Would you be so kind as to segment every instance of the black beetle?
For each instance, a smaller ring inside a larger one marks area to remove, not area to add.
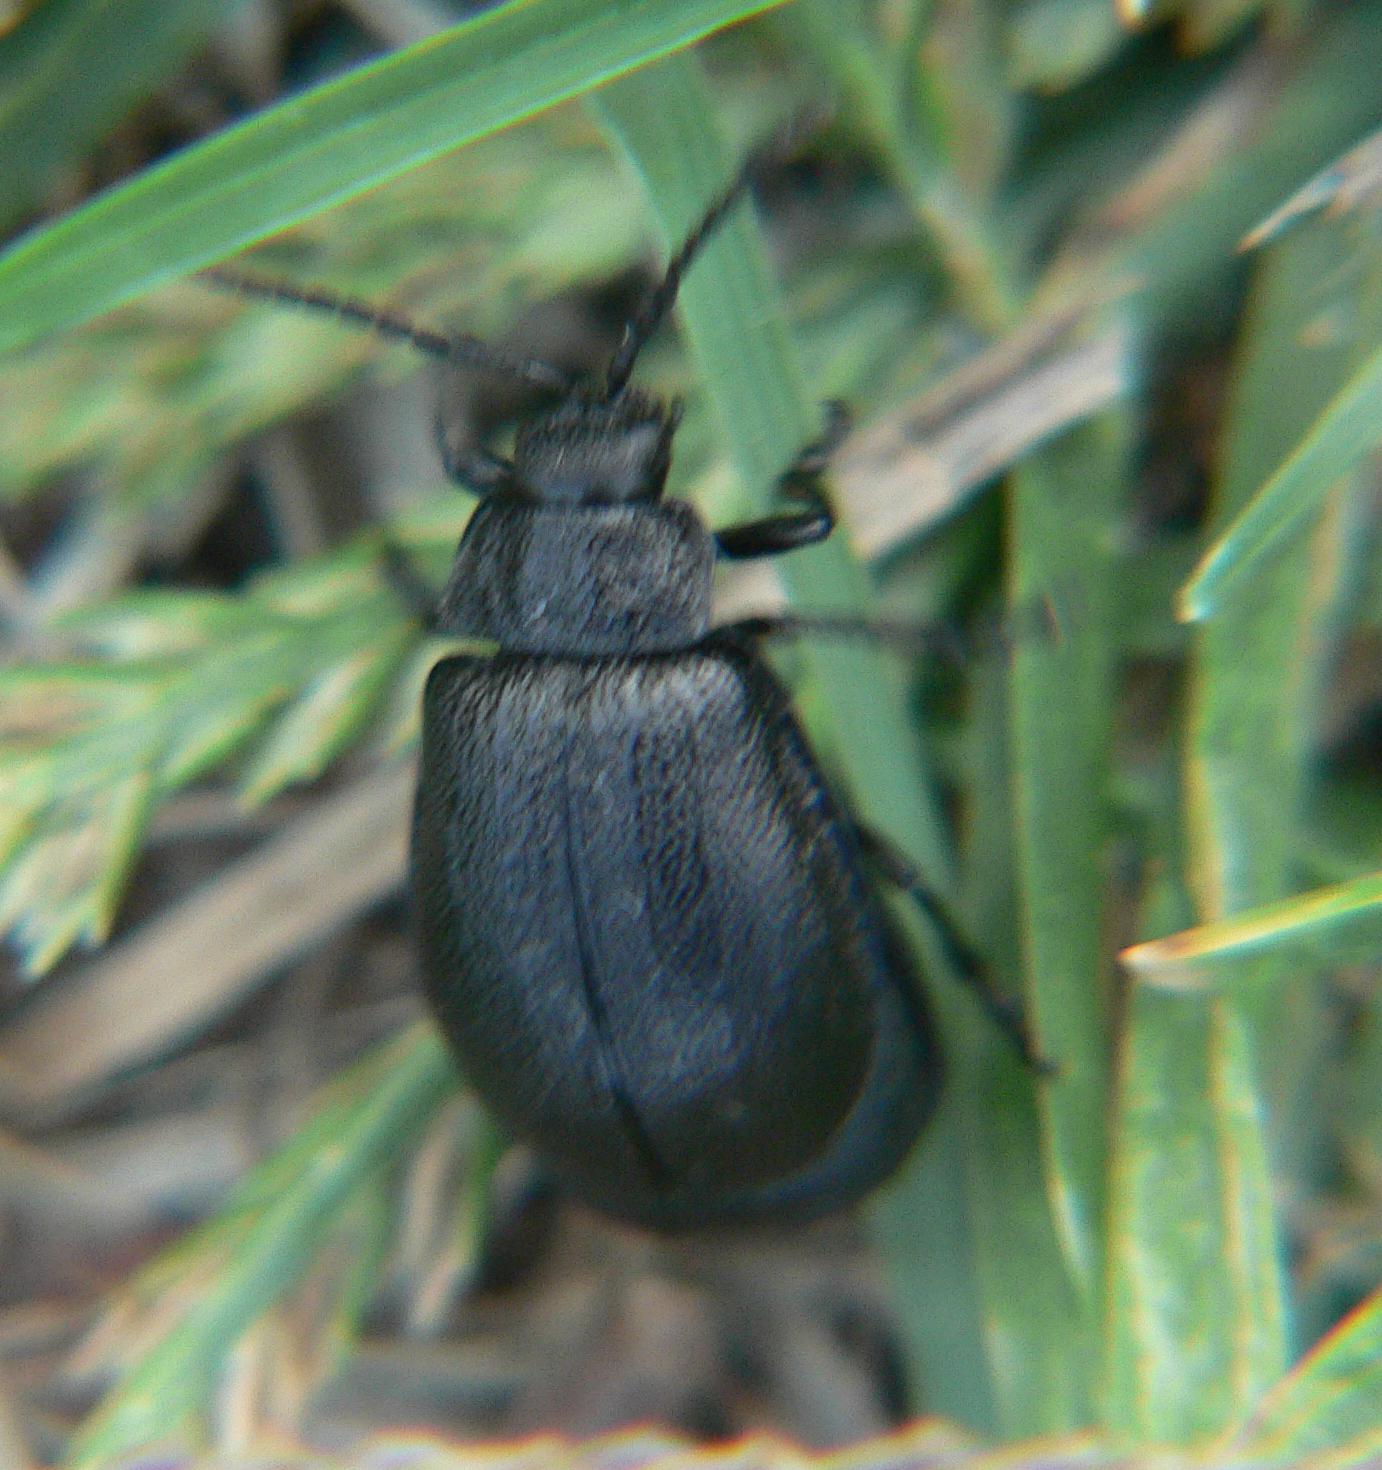
[[[465,1072],[508,1132],[530,1144],[569,1192],[612,1216],[664,1230],[813,1217],[857,1201],[900,1164],[937,1102],[943,1060],[912,962],[886,913],[869,868],[909,888],[937,925],[954,963],[1029,1061],[1033,1056],[1015,1012],[988,990],[977,963],[903,860],[857,825],[827,786],[782,688],[755,648],[771,619],[710,628],[714,557],[773,556],[827,537],[834,522],[818,481],[845,417],[833,407],[825,434],[784,473],[779,488],[801,508],[711,534],[689,503],[661,499],[680,408],[627,386],[638,352],[672,307],[683,272],[764,161],[754,154],[708,210],[631,323],[601,383],[577,387],[553,366],[506,357],[470,337],[442,336],[360,302],[215,269],[210,278],[244,293],[330,311],[447,360],[498,369],[559,394],[558,405],[520,425],[511,462],[481,450],[445,458],[452,477],[481,493],[432,623],[439,632],[495,642],[498,653],[444,657],[427,680],[410,868],[427,996]]]

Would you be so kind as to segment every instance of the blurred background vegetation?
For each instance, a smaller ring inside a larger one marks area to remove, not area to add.
[[[622,1465],[688,1453],[683,1442],[769,1428],[819,1450],[868,1441],[851,1459],[955,1464],[1037,1435],[1044,1465],[1159,1445],[1205,1461],[1361,1464],[1382,1453],[1381,597],[1374,451],[1382,422],[1381,5],[1310,0],[518,0],[470,21],[445,0],[40,0],[0,7],[0,212],[16,243],[0,260],[0,912],[15,958],[0,980],[0,1464],[108,1463],[136,1452],[366,1456],[378,1432],[405,1424],[538,1455],[537,1429],[576,1435],[563,1457]],[[757,507],[830,396],[849,400],[857,423],[833,478],[847,533],[764,574],[722,579],[724,615],[796,602],[940,624],[967,655],[919,660],[858,645],[773,650],[833,777],[956,901],[1005,986],[1022,994],[1059,1076],[1035,1088],[978,1021],[915,926],[951,1053],[947,1103],[907,1170],[856,1219],[743,1239],[651,1241],[557,1200],[522,1152],[503,1148],[450,1069],[417,1001],[400,888],[419,687],[437,653],[379,576],[381,541],[399,542],[440,581],[471,501],[443,483],[432,436],[501,437],[528,404],[503,385],[435,374],[368,336],[184,279],[250,244],[256,271],[346,291],[586,369],[606,356],[657,262],[753,141],[825,95],[834,118],[716,239],[641,372],[689,401],[672,482],[717,524]],[[393,1453],[460,1455],[419,1437]]]

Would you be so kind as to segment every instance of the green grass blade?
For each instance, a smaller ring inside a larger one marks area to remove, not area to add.
[[[1008,682],[1009,770],[995,775],[990,760],[979,776],[982,857],[1003,894],[980,892],[979,931],[992,954],[1007,909],[1018,916],[1006,958],[1025,960],[1041,1046],[1060,1065],[1060,1075],[1039,1087],[1034,1110],[1029,1088],[995,1057],[973,1069],[958,1057],[954,1087],[963,1122],[975,1264],[981,1283],[998,1426],[1006,1436],[1059,1431],[1088,1423],[1101,1250],[1106,1042],[1098,1005],[1103,875],[1098,858],[1110,820],[1105,807],[1113,627],[1109,566],[1124,458],[1118,427],[1104,423],[1069,436],[1017,471],[1011,519],[1012,597],[1022,607],[1046,593],[1071,610],[1059,641],[1021,641]],[[1010,878],[993,867],[993,849],[1016,809]]]
[[[1321,640],[1331,628],[1330,602],[1342,567],[1339,517],[1325,517],[1313,538],[1298,537],[1264,565],[1196,634],[1186,772],[1190,881],[1201,920],[1215,920],[1289,896],[1294,887],[1293,865],[1302,840],[1301,809],[1317,703]],[[1247,314],[1248,328],[1229,418],[1212,530],[1233,523],[1260,484],[1349,378],[1360,343],[1349,333],[1313,331],[1321,320],[1353,321],[1365,316],[1365,282],[1353,268],[1353,247],[1344,228],[1320,221],[1292,233],[1265,257]]]
[[[745,208],[718,232],[682,289],[679,303],[682,326],[698,369],[697,381],[709,398],[741,478],[762,506],[774,479],[801,446],[819,431],[820,412],[801,381],[777,290],[751,212]],[[944,864],[943,826],[922,779],[907,711],[882,655],[870,649],[812,646],[806,651],[812,674],[825,684],[854,796],[863,814],[890,832],[932,871]],[[714,105],[692,61],[675,58],[607,88],[594,103],[644,179],[662,242],[678,242],[733,167],[719,144]],[[843,534],[784,560],[780,571],[794,598],[818,609],[860,610],[871,595],[867,576],[850,555]]]
[[[1031,1218],[1031,1180],[1019,1165],[1039,1152],[1026,1079],[1006,1055],[980,1070],[965,1059],[984,1050],[981,1044],[957,1049],[951,1100],[964,1144],[962,1179],[941,1187],[933,1159],[922,1157],[891,1192],[883,1207],[895,1274],[918,1282],[901,1297],[919,1302],[916,1317],[905,1327],[923,1365],[949,1351],[970,1364],[987,1360],[1007,1398],[1000,1422],[1012,1429],[1071,1422],[1067,1400],[1050,1390],[1050,1376],[1029,1374],[1030,1362],[1065,1358],[1054,1376],[1062,1381],[1077,1353],[1064,1303],[1044,1290],[1047,1280],[1063,1281],[1063,1269],[1047,1218]],[[700,373],[740,472],[759,495],[815,429],[819,416],[801,384],[776,292],[748,211],[743,211],[721,231],[689,278],[681,298],[682,318]],[[813,734],[839,756],[853,807],[869,822],[896,840],[934,880],[948,869],[944,830],[917,750],[903,693],[876,649],[807,645],[801,650],[820,698]],[[615,84],[594,101],[645,180],[664,242],[677,242],[728,173],[729,165],[706,140],[717,136],[713,104],[691,58],[677,57]],[[872,588],[840,536],[784,559],[780,572],[793,598],[818,608],[865,610]],[[956,1217],[915,1193],[917,1180],[966,1196],[965,1212],[988,1231],[975,1250],[996,1270],[981,1274],[978,1294],[959,1265],[949,1278],[957,1296],[940,1302],[930,1270],[933,1230],[950,1227]],[[932,991],[947,1023],[968,1038],[976,1028],[969,1004],[938,986]],[[1027,1282],[1042,1282],[1040,1292],[1014,1295],[1002,1264],[1020,1262]],[[928,1383],[927,1407],[951,1410]],[[929,951],[928,975],[944,973]],[[971,1409],[986,1402],[981,1394],[969,1396]],[[1001,1103],[994,1122],[984,1113]]]
[[[1332,1453],[1351,1456],[1331,1463],[1376,1464],[1375,1455],[1382,1451],[1382,1293],[1379,1289],[1357,1308],[1270,1392],[1255,1414],[1248,1433],[1235,1437],[1234,1446],[1257,1458],[1296,1463],[1305,1455]]]
[[[373,1175],[397,1158],[400,1147],[423,1125],[457,1082],[453,1065],[439,1037],[431,1029],[418,1029],[389,1045],[335,1085],[331,1102],[278,1154],[245,1180],[221,1214],[148,1269],[148,1281],[166,1286],[200,1261],[215,1263],[208,1280],[170,1330],[136,1363],[83,1427],[71,1447],[66,1462],[77,1467],[105,1465],[164,1438],[207,1401],[222,1363],[244,1329],[298,1279],[319,1250],[325,1232]]]
[[[1113,825],[1108,800],[1113,691],[1117,527],[1122,513],[1126,429],[1111,419],[1076,431],[1028,461],[1014,476],[1010,507],[1010,605],[1020,611],[1046,594],[1070,609],[1058,638],[1019,640],[1011,671],[1013,789],[1022,950],[1029,998],[1042,1048],[1060,1066],[1059,1075],[1041,1089],[1046,1185],[1074,1280],[1092,1310],[1102,1276],[1103,1186],[1108,1040],[1101,1010],[1105,851]]]
[[[971,1206],[959,1184],[965,1177],[967,1143],[961,1132],[963,1120],[953,1103],[943,1108],[898,1184],[881,1192],[872,1209],[875,1238],[888,1267],[891,1299],[903,1337],[914,1402],[909,1406],[985,1434],[997,1435],[1000,1422],[987,1348],[982,1331],[984,1295],[975,1270],[975,1244]]]
[[[976,324],[995,331],[1011,324],[1018,310],[1015,264],[1007,257],[1002,236],[951,167],[952,140],[926,107],[914,108],[902,82],[906,71],[893,62],[896,40],[873,37],[859,14],[835,0],[800,0],[788,18],[795,34],[809,49],[849,105],[850,114],[865,128],[893,179],[911,207],[941,259],[956,297]],[[927,68],[928,48],[916,48],[925,86],[935,87],[934,61]]]
[[[736,467],[762,509],[773,478],[818,426],[818,410],[803,385],[768,262],[752,216],[746,209],[735,214],[714,237],[682,288],[680,323]],[[909,716],[901,692],[874,650],[807,644],[800,651],[822,696],[813,706],[834,715],[832,730],[814,721],[811,734],[837,750],[852,792],[864,813],[914,855],[929,874],[945,874],[948,857],[941,818],[913,745]],[[599,93],[593,104],[644,180],[665,248],[673,248],[731,171],[729,152],[719,140],[713,102],[691,59],[678,57],[623,80]],[[972,1264],[966,1259],[946,1278],[956,1292],[935,1309],[942,1282],[930,1277],[921,1285],[912,1341],[925,1368],[936,1356],[984,1367],[978,1304],[973,1295]],[[791,592],[812,605],[861,610],[868,604],[868,580],[851,558],[841,535],[782,560],[781,573]],[[938,1235],[937,1257],[947,1256],[942,1243],[953,1245],[953,1214],[933,1207],[938,1158],[928,1153],[909,1173],[926,1178],[927,1204],[918,1210],[899,1204],[911,1182],[892,1192],[884,1212],[906,1215],[904,1227],[890,1235],[895,1274],[909,1274],[915,1261],[932,1255],[925,1242],[929,1229]],[[946,1411],[962,1412],[974,1403],[942,1399]],[[927,1330],[939,1314],[936,1334]]]
[[[1094,75],[1121,49],[1129,45],[1129,30],[1115,7],[1096,0],[1028,0],[1014,8],[1004,30],[1011,84],[1016,88],[1040,92],[1061,92]]]
[[[46,0],[0,42],[0,158],[6,159],[6,187],[0,199],[0,227],[8,226],[36,204],[62,170],[72,167],[129,106],[157,87],[175,65],[236,8],[219,0]]]
[[[0,351],[97,315],[157,284],[209,263],[452,149],[675,50],[781,0],[517,0],[270,109],[195,146],[19,242],[0,262]]]
[[[1104,1419],[1112,1429],[1136,1442],[1186,1442],[1234,1423],[1271,1376],[1284,1353],[1271,1202],[1255,1076],[1241,1021],[1229,1010],[1140,987],[1134,991],[1120,1072],[1115,1141],[1108,1189],[1110,1208]]]
[[[1120,959],[1143,983],[1166,989],[1198,988],[1213,981],[1224,971],[1231,979],[1245,957],[1266,953],[1297,964],[1332,963],[1355,956],[1362,961],[1382,954],[1382,873],[1374,873],[1347,882],[1254,909],[1128,949]]]
[[[1265,1117],[1287,1120],[1309,1111],[1292,1107],[1292,1039],[1313,1032],[1311,991],[1286,985],[1262,958],[1232,993],[1192,999],[1136,988],[1122,1069],[1111,1186],[1108,1419],[1122,1433],[1177,1441],[1213,1433],[1241,1420],[1282,1371],[1288,1356],[1285,1286],[1264,1131]],[[1332,547],[1302,542],[1285,550],[1198,632],[1193,657],[1186,768],[1188,876],[1201,922],[1218,920],[1290,893],[1313,701],[1312,664],[1299,651],[1313,646],[1339,560]],[[1347,372],[1350,343],[1306,330],[1320,313],[1355,314],[1341,240],[1316,228],[1299,231],[1269,257],[1251,307],[1214,509],[1219,525],[1232,519],[1272,465],[1318,413]],[[1295,1149],[1283,1135],[1277,1146],[1286,1156],[1309,1157],[1319,1149]]]
[[[1030,1081],[1007,1055],[990,1055],[987,1065],[972,1066],[957,1060],[951,1069],[952,1104],[961,1116],[964,1170],[984,1331],[999,1433],[1007,1440],[1086,1427],[1091,1418],[1090,1389],[1093,1348],[1088,1301],[1076,1286],[1050,1202],[1041,1149],[1041,1125]]]
[[[1215,150],[1213,163],[1202,183],[1168,209],[1155,211],[1123,248],[1120,268],[1148,282],[1145,304],[1151,319],[1191,326],[1225,285],[1225,276],[1235,267],[1241,236],[1296,187],[1377,122],[1376,58],[1382,46],[1382,6],[1356,5],[1318,13],[1307,31],[1288,76],[1272,90],[1271,106],[1251,134],[1232,147]],[[1278,462],[1289,447],[1290,440],[1279,445]],[[1260,484],[1274,463],[1263,463]]]
[[[1241,250],[1254,250],[1306,218],[1326,209],[1337,214],[1376,204],[1382,197],[1382,131],[1376,129],[1296,190],[1245,235],[1240,245]]]
[[[1337,394],[1294,449],[1203,558],[1180,597],[1180,615],[1189,622],[1211,616],[1235,587],[1271,549],[1319,510],[1331,487],[1382,439],[1382,352],[1379,348]]]

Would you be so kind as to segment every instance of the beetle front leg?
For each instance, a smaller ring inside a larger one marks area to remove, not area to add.
[[[714,534],[719,554],[734,560],[777,555],[822,541],[834,530],[834,514],[820,484],[832,455],[849,430],[850,418],[847,407],[837,399],[826,403],[826,425],[820,437],[806,446],[778,480],[778,492],[788,499],[804,503],[808,509],[780,514],[726,528]]]
[[[434,421],[434,438],[444,471],[452,482],[481,496],[510,488],[514,480],[513,466],[509,461],[479,446],[453,444],[449,436],[445,414],[439,410]]]
[[[439,411],[434,422],[435,440],[447,477],[479,496],[510,487],[513,482],[513,469],[510,463],[482,448],[454,446],[448,441],[444,416]],[[383,576],[400,601],[428,634],[437,631],[440,591],[431,585],[397,544],[385,538],[380,548]]]
[[[888,838],[873,829],[854,822],[854,830],[864,854],[886,880],[909,895],[935,930],[947,960],[957,977],[972,991],[986,1015],[1014,1047],[1024,1065],[1042,1077],[1054,1075],[1054,1064],[1042,1057],[1028,1028],[1020,1002],[997,989],[985,963],[960,930],[940,897],[927,885],[911,861]]]

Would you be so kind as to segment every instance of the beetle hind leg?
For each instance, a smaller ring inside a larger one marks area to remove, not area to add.
[[[1006,1036],[1026,1067],[1041,1076],[1050,1076],[1055,1070],[1052,1064],[1040,1055],[1026,1022],[1020,1002],[997,989],[984,961],[960,930],[941,899],[927,886],[912,863],[892,842],[877,831],[855,823],[855,834],[866,857],[886,880],[909,895],[934,928],[953,973],[972,991],[987,1017]]]

